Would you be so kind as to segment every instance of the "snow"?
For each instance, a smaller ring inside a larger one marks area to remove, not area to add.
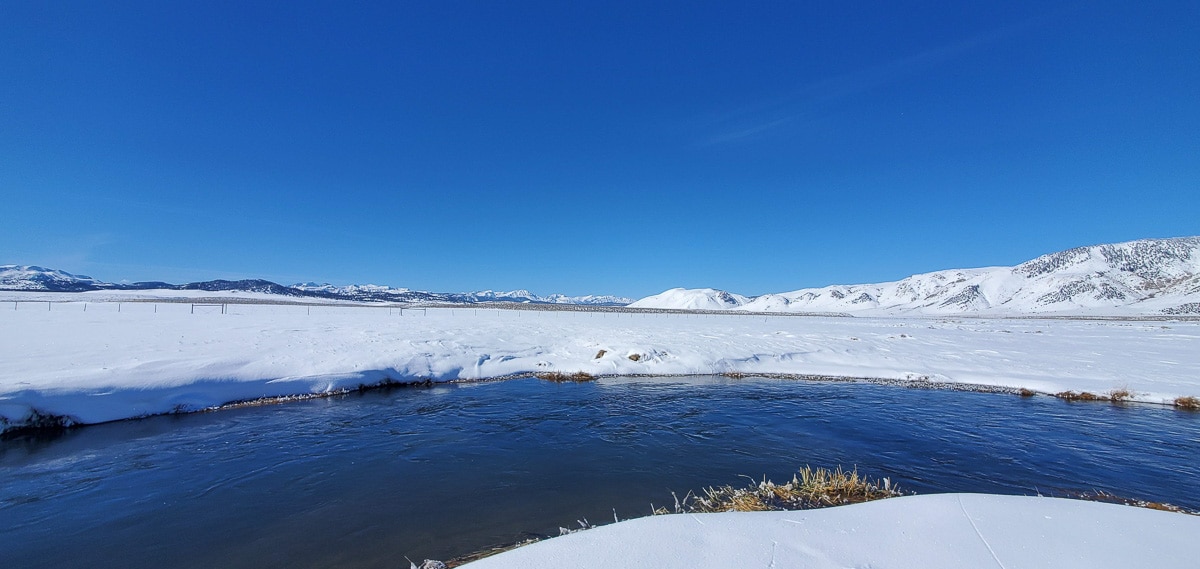
[[[229,305],[227,313],[202,306],[193,314],[189,302],[203,291],[97,291],[89,293],[6,292],[0,315],[0,427],[21,425],[34,411],[90,423],[206,407],[255,398],[327,393],[385,381],[472,379],[545,371],[583,371],[596,375],[754,373],[812,374],[1023,387],[1045,392],[1131,390],[1138,401],[1165,404],[1180,395],[1200,395],[1200,322],[900,317],[883,318],[765,315],[729,311],[712,314],[443,308],[416,310],[340,303],[312,306],[281,303]],[[1193,539],[1200,534],[1200,518],[1123,506],[1047,498],[950,494],[907,497],[813,511],[656,516],[627,521],[541,542],[470,564],[479,569],[518,567],[921,567],[1176,567],[1194,567]],[[281,300],[271,295],[240,293],[242,301]]]
[[[355,305],[229,304],[227,313],[183,303],[124,302],[120,303],[76,302],[0,304],[0,426],[21,424],[34,411],[91,423],[182,410],[192,410],[253,398],[327,393],[385,381],[476,379],[545,371],[586,372],[595,375],[755,373],[805,374],[966,383],[1031,389],[1042,392],[1131,390],[1138,401],[1169,404],[1176,396],[1200,396],[1200,323],[1037,319],[915,318],[861,318],[747,314],[734,312],[710,314],[432,308],[422,311]],[[60,293],[56,298],[88,298],[79,293]],[[37,294],[49,293],[5,293],[4,298]]]
[[[1200,535],[1200,517],[1124,506],[1053,498],[964,494],[945,494],[895,498],[848,506],[807,511],[669,515],[633,519],[536,543],[465,565],[473,569],[500,569],[534,567],[682,569],[700,567],[723,568],[745,567],[822,569],[827,568],[880,567],[935,569],[959,569],[968,567],[1086,569],[1141,567],[1186,568],[1195,567],[1194,539]]]

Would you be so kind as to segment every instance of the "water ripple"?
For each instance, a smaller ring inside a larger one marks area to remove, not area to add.
[[[783,479],[803,465],[853,467],[921,492],[970,491],[1029,494],[1093,489],[1200,508],[1192,487],[1200,471],[1200,414],[1140,406],[1067,403],[1047,398],[1021,399],[1006,395],[902,389],[880,385],[715,378],[623,379],[559,385],[530,379],[473,386],[399,390],[280,405],[103,425],[69,433],[59,439],[0,442],[0,550],[18,566],[72,565],[87,557],[92,567],[320,566],[393,567],[395,559],[448,556],[532,533],[550,533],[581,518],[610,520],[614,507],[624,517],[647,513],[650,503],[670,504],[672,496],[716,484],[742,484],[745,477]]]

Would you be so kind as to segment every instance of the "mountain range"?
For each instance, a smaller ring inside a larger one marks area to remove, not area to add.
[[[672,289],[637,301],[615,296],[538,296],[526,290],[443,293],[375,285],[338,286],[308,282],[287,286],[264,280],[214,280],[176,285],[163,282],[108,283],[85,276],[34,266],[0,265],[0,290],[19,291],[72,292],[115,290],[166,290],[239,291],[335,300],[468,304],[502,302],[689,310],[731,310],[757,312],[831,313],[863,315],[957,315],[1016,316],[1032,314],[1085,315],[1200,315],[1200,237],[1179,237],[1080,247],[1041,256],[1015,266],[946,270],[914,275],[898,281],[873,284],[836,285],[749,297],[717,289]]]
[[[525,290],[499,292],[491,290],[461,293],[446,293],[419,291],[376,285],[359,285],[337,286],[327,284],[303,283],[287,286],[261,279],[204,281],[177,285],[163,282],[112,283],[100,281],[91,277],[37,266],[0,265],[0,290],[17,291],[72,292],[115,290],[198,290],[215,292],[236,291],[262,293],[296,297],[374,302],[470,303],[502,302],[604,306],[622,306],[630,303],[632,299],[614,296],[589,295],[572,297],[559,294],[540,296]]]
[[[1167,315],[1200,314],[1200,237],[1182,237],[1080,247],[1041,256],[1016,266],[946,270],[910,276],[898,281],[874,284],[838,285],[750,297],[715,289],[673,289],[633,302],[630,307],[675,309],[736,310],[758,312],[846,313],[864,315],[945,315],[962,314],[999,315],[1048,314],[1077,315]]]

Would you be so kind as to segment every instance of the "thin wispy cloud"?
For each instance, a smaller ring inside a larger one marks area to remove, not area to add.
[[[940,46],[875,65],[807,83],[781,96],[754,103],[696,121],[713,133],[701,138],[700,146],[710,146],[745,141],[768,133],[790,124],[800,124],[805,116],[815,115],[823,106],[842,99],[880,88],[916,74],[925,72],[1048,21],[1052,17],[1044,16],[988,31],[960,41]]]

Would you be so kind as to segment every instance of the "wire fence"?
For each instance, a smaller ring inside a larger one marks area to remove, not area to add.
[[[167,299],[155,300],[138,299],[134,300],[6,300],[2,306],[11,306],[10,311],[26,312],[39,311],[44,313],[81,312],[91,315],[110,314],[143,314],[186,315],[192,317],[266,315],[344,316],[353,315],[364,317],[369,315],[386,318],[437,318],[524,319],[533,321],[553,319],[608,319],[633,321],[651,319],[702,319],[726,321],[798,316],[790,313],[756,313],[737,311],[701,311],[642,309],[623,307],[590,307],[575,305],[530,305],[526,304],[421,306],[386,304],[259,302],[195,299]],[[5,309],[0,309],[1,320]]]

